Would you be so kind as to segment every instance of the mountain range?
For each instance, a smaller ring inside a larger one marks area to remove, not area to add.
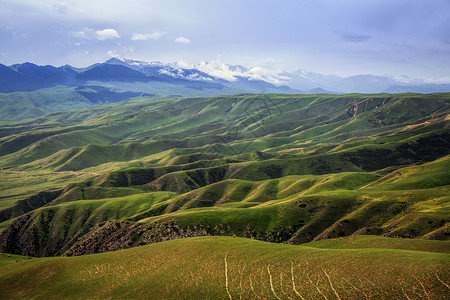
[[[229,81],[209,75],[196,69],[184,69],[175,64],[162,64],[157,62],[149,63],[113,58],[103,63],[98,63],[82,69],[72,67],[68,65],[60,67],[48,66],[40,66],[30,63],[18,64],[10,66],[0,65],[0,92],[7,93],[22,91],[34,91],[40,89],[53,87],[58,85],[76,87],[91,85],[93,81],[101,85],[111,82],[129,83],[126,89],[136,92],[142,90],[142,86],[133,86],[132,83],[147,83],[145,89],[156,91],[158,95],[167,96],[173,89],[183,87],[198,91],[211,90],[208,94],[227,94],[237,92],[275,92],[296,93],[300,92],[285,86],[278,86],[262,80],[253,80],[243,77],[236,77],[234,81]],[[172,88],[168,93],[153,83],[163,83]],[[203,96],[206,93],[198,93]]]
[[[0,121],[11,121],[42,116],[49,113],[72,110],[90,107],[103,103],[123,101],[130,98],[148,96],[156,98],[174,98],[240,94],[238,93],[311,94],[376,93],[402,93],[406,92],[429,93],[450,91],[450,84],[425,84],[421,81],[405,79],[411,83],[406,84],[387,77],[370,75],[359,75],[346,78],[330,75],[324,75],[303,70],[279,73],[272,76],[262,76],[254,69],[239,65],[212,64],[204,63],[187,67],[176,63],[146,62],[127,59],[112,58],[102,63],[97,63],[85,68],[77,68],[67,65],[59,67],[49,66],[40,66],[30,63],[17,64],[10,66],[0,65]]]
[[[354,94],[326,94],[323,87],[314,88],[315,94],[287,94],[295,90],[252,77],[252,71],[240,66],[228,66],[223,71],[236,72],[235,80],[213,76],[221,73],[158,63],[144,63],[114,59],[85,69],[44,67],[28,64],[3,67],[2,83],[9,83],[10,92],[0,94],[0,285],[0,299],[32,298],[53,299],[121,299],[125,298],[204,299],[271,298],[284,299],[396,299],[402,294],[407,299],[445,299],[450,283],[448,268],[450,230],[450,93]],[[198,97],[244,90],[260,91],[255,93]],[[22,85],[27,91],[13,91]]]
[[[77,68],[67,65],[61,67],[47,66],[40,66],[30,63],[17,64],[10,66],[0,65],[0,92],[5,93],[20,91],[33,91],[38,89],[52,87],[57,85],[76,86],[86,85],[89,81],[108,82],[126,82],[131,83],[142,82],[150,84],[154,82],[163,82],[175,85],[179,85],[196,90],[203,90],[207,89],[216,90],[215,94],[227,94],[231,91],[248,92],[316,93],[318,91],[341,94],[346,93],[358,93],[413,92],[421,93],[444,92],[450,91],[450,84],[428,84],[418,80],[400,81],[385,76],[365,75],[358,75],[344,78],[333,75],[325,75],[300,69],[294,72],[282,72],[274,75],[275,78],[282,78],[275,83],[269,78],[257,78],[250,69],[240,65],[221,65],[208,73],[201,71],[202,65],[195,65],[188,67],[183,67],[176,63],[147,62],[125,59],[112,58],[102,63],[94,64],[86,68]],[[218,68],[226,71],[228,75],[221,75],[217,72]]]

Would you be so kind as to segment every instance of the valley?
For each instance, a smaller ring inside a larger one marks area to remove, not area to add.
[[[130,299],[329,300],[450,300],[450,1],[371,0],[193,1],[42,0],[0,0],[0,300]]]
[[[394,297],[437,299],[448,292],[450,167],[450,93],[423,94],[246,94],[191,98],[139,97],[66,112],[56,112],[35,118],[0,122],[0,244],[2,276],[0,294],[4,297],[30,296],[32,292],[43,298],[74,297],[108,298],[137,297],[153,293],[174,299],[189,292],[192,298],[268,297],[273,298],[389,298]]]

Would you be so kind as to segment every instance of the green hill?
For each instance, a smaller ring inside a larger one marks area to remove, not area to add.
[[[450,93],[435,94],[317,95],[244,94],[203,98],[138,98],[67,112],[56,112],[33,119],[0,122],[0,253],[0,298],[193,298],[360,299],[420,298],[445,299],[450,285],[448,274],[450,227]],[[25,101],[45,94],[13,94]],[[49,100],[49,108],[61,92],[56,87],[46,91],[56,93]]]
[[[448,239],[449,209],[448,205],[450,137],[449,94],[313,95],[245,94],[204,98],[167,99],[146,97],[70,112],[59,112],[35,119],[2,124],[0,131],[0,251],[34,256],[73,255],[108,251],[177,238],[204,235],[233,235],[269,241],[295,244],[338,237],[364,234],[431,239]]]
[[[338,173],[323,175],[296,175],[260,181],[250,181],[230,179],[207,185],[182,194],[146,191],[146,185],[133,187],[110,187],[73,185],[61,190],[30,199],[25,203],[39,203],[34,207],[30,207],[27,215],[22,202],[2,211],[11,213],[2,219],[17,217],[0,235],[0,248],[5,252],[35,256],[64,255],[75,255],[116,250],[176,238],[204,235],[233,235],[271,241],[297,244],[317,240],[361,234],[376,234],[394,237],[419,237],[427,239],[448,239],[449,207],[449,178],[444,177],[450,161],[448,157],[418,166],[401,168],[385,175],[370,173]],[[137,178],[146,178],[134,173]]]
[[[325,243],[301,246],[273,244],[253,240],[227,237],[201,237],[171,241],[115,252],[67,258],[28,258],[1,254],[0,259],[0,297],[5,298],[21,298],[72,299],[87,298],[94,299],[117,298],[210,299],[264,298],[277,299],[352,299],[371,298],[447,299],[450,278],[448,274],[449,255],[435,250],[440,249],[442,242],[432,241],[422,244],[420,251],[416,250],[415,240],[402,241],[402,245],[388,249],[367,247],[367,237],[354,237],[350,243],[331,240],[329,248]]]

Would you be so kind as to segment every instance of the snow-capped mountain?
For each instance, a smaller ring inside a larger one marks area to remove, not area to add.
[[[74,68],[66,65],[58,68],[51,66],[39,66],[29,63],[6,66],[0,64],[0,92],[29,91],[60,85],[75,86],[97,85],[103,82],[127,82],[126,89],[137,93],[143,91],[157,95],[180,95],[199,96],[240,93],[356,93],[409,92],[429,93],[434,92],[450,92],[450,83],[434,84],[404,76],[395,78],[386,76],[364,75],[358,75],[345,78],[333,75],[325,75],[301,69],[294,72],[275,72],[259,67],[247,67],[240,65],[230,65],[218,62],[208,62],[204,61],[195,65],[188,65],[184,63],[164,63],[157,61],[149,62],[127,59],[111,58],[105,62],[95,64],[83,69]],[[142,83],[137,85],[131,83]]]
[[[196,69],[189,69],[181,67],[178,63],[167,63],[165,64],[158,61],[149,62],[145,62],[136,60],[126,59],[111,58],[104,63],[107,64],[113,64],[125,66],[129,67],[135,70],[143,73],[148,76],[168,76],[183,79],[195,81],[213,81],[218,79],[206,73],[200,71]]]

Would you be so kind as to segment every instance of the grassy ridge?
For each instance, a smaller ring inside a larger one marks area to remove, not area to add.
[[[286,242],[295,244],[330,238],[362,234],[376,234],[394,237],[420,237],[428,239],[448,239],[449,209],[448,182],[443,180],[440,171],[448,166],[449,157],[440,160],[418,166],[401,168],[384,176],[372,173],[341,173],[321,175],[290,176],[260,181],[226,180],[179,195],[166,192],[144,192],[137,188],[127,188],[83,187],[75,184],[72,189],[67,189],[44,207],[33,211],[15,220],[13,225],[0,234],[2,251],[35,256],[44,256],[66,253],[76,254],[89,253],[100,246],[103,252],[164,240],[164,235],[174,238],[202,235],[232,235],[254,238],[274,242]],[[427,182],[429,186],[411,189],[411,182]],[[384,188],[394,182],[398,188]],[[109,240],[110,235],[118,236],[113,240]],[[424,168],[427,172],[416,173]],[[35,232],[30,238],[29,232]]]
[[[315,95],[242,95],[181,99],[141,98],[73,112],[54,113],[37,119],[2,123],[0,134],[0,252],[26,255],[0,254],[0,298],[173,298],[212,299],[235,298],[314,299],[379,299],[406,298],[447,299],[449,285],[450,193],[450,122],[449,113],[450,93],[443,94]],[[71,257],[27,258],[58,255]]]
[[[307,148],[330,142],[338,143],[356,136],[370,136],[400,131],[399,125],[408,122],[402,126],[409,126],[411,121],[416,122],[424,118],[428,120],[432,116],[436,119],[429,123],[436,123],[440,116],[445,116],[447,97],[446,93],[438,95],[390,95],[350,97],[346,96],[302,95],[286,97],[280,97],[276,95],[250,95],[188,99],[175,102],[169,101],[151,102],[146,105],[131,103],[120,108],[107,106],[81,118],[75,118],[77,126],[70,125],[63,128],[51,128],[51,124],[58,124],[63,115],[52,115],[47,118],[36,120],[32,128],[16,126],[10,129],[14,133],[3,138],[0,151],[5,156],[0,159],[0,166],[15,166],[33,162],[53,154],[60,150],[76,147],[81,147],[68,164],[60,167],[65,170],[77,170],[113,161],[127,161],[175,148],[198,148],[195,152],[204,152],[209,150],[200,148],[205,147],[216,153],[232,155],[278,147],[300,148],[300,143],[309,143]],[[105,153],[96,161],[88,158],[100,150],[83,147],[90,144],[102,146],[101,151]],[[109,151],[107,146],[117,143],[124,144],[120,147],[114,146]],[[131,142],[139,142],[143,145],[127,144]],[[57,168],[54,164],[46,167]],[[40,163],[41,168],[47,165]],[[405,108],[409,112],[405,116]]]
[[[173,197],[173,193],[165,192],[155,192],[148,194],[141,194],[112,198],[108,198],[96,200],[82,200],[62,203],[55,206],[45,207],[36,210],[17,219],[15,224],[22,222],[23,225],[19,232],[11,231],[11,228],[4,230],[1,234],[7,234],[7,239],[3,240],[3,246],[7,252],[14,252],[13,244],[19,244],[23,252],[32,253],[37,256],[62,255],[73,243],[74,238],[80,238],[90,230],[95,225],[112,220],[125,220],[148,210],[160,202],[164,202]],[[33,236],[28,236],[30,232],[34,232]]]
[[[446,299],[450,279],[446,271],[449,265],[449,255],[443,253],[389,249],[375,249],[359,248],[360,238],[354,238],[351,250],[344,244],[333,249],[274,244],[245,239],[224,237],[203,237],[171,241],[115,252],[69,258],[20,259],[18,263],[11,263],[11,258],[0,255],[2,274],[0,281],[0,294],[2,298],[33,297],[51,299],[86,297],[92,299],[117,298],[211,299],[260,297],[285,299],[292,298],[314,299],[324,297],[328,299],[385,298],[415,298]],[[430,242],[425,248],[435,249],[436,242]]]
[[[1,121],[16,121],[24,119],[34,118],[53,112],[78,109],[88,107],[94,105],[88,99],[75,92],[75,88],[69,87],[57,86],[59,87],[47,88],[32,92],[24,92],[0,93],[0,117]],[[64,102],[60,100],[64,98]]]
[[[42,191],[61,188],[71,183],[88,180],[98,175],[91,173],[83,173],[63,172],[59,173],[51,172],[41,172],[37,171],[31,172],[9,171],[0,171],[0,209],[5,209],[12,206],[16,201],[28,198],[30,196]]]
[[[203,98],[169,99],[141,98],[74,112],[55,113],[38,119],[6,124],[0,128],[1,221],[0,250],[31,255],[78,254],[112,250],[174,238],[202,235],[234,235],[276,242],[300,243],[355,234],[374,234],[398,237],[418,237],[430,239],[449,239],[448,174],[450,141],[449,94],[311,95],[240,95]],[[164,201],[153,202],[147,199],[158,197],[158,192],[168,193]],[[58,194],[48,198],[42,191]],[[111,232],[117,240],[108,239]]]
[[[354,236],[335,239],[330,239],[312,242],[303,244],[303,246],[326,249],[389,249],[408,250],[443,253],[450,253],[450,246],[448,242],[444,241],[435,241],[419,239],[397,239],[375,236],[365,235],[367,236]]]

